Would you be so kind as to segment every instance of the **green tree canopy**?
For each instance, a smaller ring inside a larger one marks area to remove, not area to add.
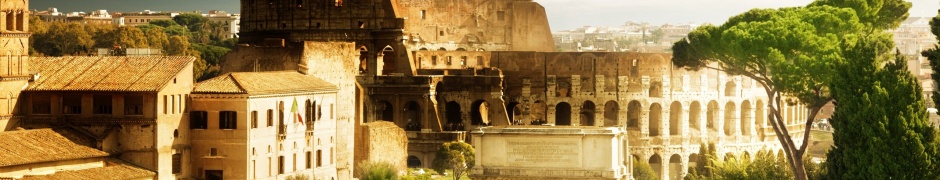
[[[149,22],[149,24],[158,26],[166,28],[172,26],[180,25],[174,20],[170,20],[160,19],[156,19],[158,20],[153,20]]]
[[[834,129],[833,137],[834,145],[828,153],[828,174],[831,179],[940,179],[940,160],[936,130],[927,119],[926,105],[923,100],[922,89],[917,78],[907,70],[907,60],[898,52],[893,61],[881,67],[883,63],[879,61],[877,45],[859,44],[855,47],[849,48],[844,55],[849,60],[833,71],[838,73],[840,81],[833,81],[831,87],[837,103],[836,110],[831,121]]]
[[[45,31],[45,33],[38,33],[33,36],[34,41],[33,48],[40,54],[53,56],[74,55],[85,55],[90,51],[95,43],[90,34],[85,31],[83,25],[78,23],[69,23],[55,22],[57,23],[52,23],[48,26],[49,30]]]
[[[775,9],[755,9],[733,17],[721,26],[704,25],[690,33],[687,38],[675,43],[673,61],[676,66],[694,69],[706,67],[720,70],[732,75],[742,75],[750,78],[765,88],[768,99],[768,119],[783,148],[795,178],[806,180],[807,176],[802,161],[802,157],[806,150],[810,128],[816,114],[823,105],[832,99],[828,84],[837,80],[832,70],[845,60],[843,47],[851,47],[855,44],[864,43],[877,47],[875,54],[883,54],[887,48],[893,46],[891,35],[880,30],[893,27],[905,18],[909,2],[886,2],[899,0],[872,0],[863,4],[889,4],[889,6],[859,8],[850,2],[836,1],[820,1],[805,7],[795,7]],[[801,103],[810,109],[803,131],[803,139],[801,145],[794,142],[779,110],[781,103]],[[860,19],[856,14],[860,12],[870,14],[886,15],[884,17],[864,16]],[[900,15],[892,12],[905,12]]]
[[[145,32],[147,39],[147,40],[149,47],[159,49],[164,49],[168,46],[169,42],[169,40],[165,32],[164,34],[164,29],[160,27],[156,27],[145,31]]]
[[[475,152],[472,146],[463,142],[454,141],[442,144],[438,150],[435,158],[432,163],[432,169],[440,173],[442,173],[448,170],[452,170],[453,176],[456,180],[468,169],[472,168],[475,162],[474,158],[475,156]]]
[[[204,17],[200,14],[194,13],[184,13],[173,17],[173,22],[174,20],[176,24],[188,27],[190,27],[194,25],[204,23],[208,21],[208,18]]]

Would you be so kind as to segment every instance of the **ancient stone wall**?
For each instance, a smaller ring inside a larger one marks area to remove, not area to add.
[[[390,163],[400,171],[406,171],[406,161],[408,141],[404,130],[393,123],[392,122],[375,122],[365,123],[359,126],[356,132],[355,160],[355,164],[359,164],[366,161],[377,162],[386,162]],[[362,170],[356,167],[356,175]]]

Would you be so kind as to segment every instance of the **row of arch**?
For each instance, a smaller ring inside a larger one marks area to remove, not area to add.
[[[757,135],[753,132],[760,133],[757,128],[771,126],[766,119],[765,103],[760,99],[753,103],[749,100],[745,100],[739,103],[729,101],[720,106],[718,101],[713,100],[704,105],[698,101],[692,101],[687,107],[677,101],[673,102],[667,107],[658,103],[652,103],[644,109],[639,101],[629,101],[627,109],[627,116],[625,124],[619,124],[618,119],[621,113],[618,102],[610,100],[605,103],[602,126],[625,126],[629,129],[640,129],[642,123],[646,124],[650,136],[673,135],[682,135],[686,124],[693,133],[703,129],[707,131],[709,136],[718,136],[720,131],[725,135]],[[579,112],[572,112],[572,105],[567,102],[560,102],[555,105],[555,125],[579,125],[592,126],[599,125],[595,116],[596,106],[591,100],[582,102]],[[795,113],[791,113],[797,108],[793,108],[785,113],[786,124],[794,124]],[[573,115],[576,113],[580,123],[573,123]],[[511,103],[507,108],[511,111],[513,107]],[[641,118],[648,121],[641,122]]]
[[[407,101],[401,108],[402,113],[400,118],[396,117],[396,110],[395,105],[389,101],[381,100],[376,103],[376,120],[394,122],[401,127],[409,131],[419,131],[428,127],[423,121],[425,114],[421,104],[415,101]],[[465,124],[464,110],[458,102],[454,101],[449,101],[443,104],[443,111],[442,123],[444,131],[463,131],[470,127]],[[478,100],[471,103],[471,107],[469,111],[470,125],[485,125],[488,121],[488,103],[484,100]]]
[[[655,153],[644,159],[640,159],[639,155],[634,154],[632,159],[639,161],[647,161],[649,164],[656,173],[660,179],[684,179],[685,175],[688,174],[686,171],[698,166],[701,156],[697,153],[692,153],[687,156],[687,158],[683,158],[681,154],[673,154],[667,158],[662,156],[658,153]],[[722,156],[722,160],[726,161],[733,158],[735,159],[742,158],[748,160],[750,160],[752,156],[749,151],[742,151],[740,155],[736,155],[733,153],[729,152]],[[776,150],[776,157],[783,157],[785,153],[781,150]],[[682,164],[686,161],[685,165]],[[772,150],[770,153],[774,153]]]

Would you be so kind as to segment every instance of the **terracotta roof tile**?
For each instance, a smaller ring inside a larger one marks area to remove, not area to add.
[[[111,179],[115,180],[134,179],[151,179],[157,174],[152,171],[147,170],[116,159],[107,159],[105,167],[85,169],[84,170],[68,171],[62,171],[47,175],[35,176],[25,176],[23,180],[43,180],[47,179],[49,180],[72,179]]]
[[[218,77],[200,82],[196,84],[193,93],[201,93],[205,94],[212,93],[235,94],[264,95],[294,93],[329,91],[334,91],[338,89],[335,85],[329,83],[318,78],[301,74],[293,71],[276,71],[274,72],[238,72],[226,74]]]
[[[108,153],[88,147],[76,144],[50,129],[39,129],[35,130],[25,130],[4,132],[0,133],[0,167],[43,162],[101,157],[108,156]]]
[[[31,71],[39,73],[39,78],[28,86],[26,91],[114,91],[137,92],[155,92],[161,90],[166,83],[170,81],[195,59],[194,57],[174,56],[132,57],[111,56],[97,57],[72,56],[70,57],[33,57],[29,63],[33,64]]]

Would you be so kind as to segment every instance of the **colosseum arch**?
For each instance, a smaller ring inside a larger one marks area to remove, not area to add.
[[[630,128],[639,128],[640,115],[642,110],[641,104],[637,101],[635,100],[630,102],[628,105],[628,118],[627,127]]]
[[[669,122],[669,135],[673,135],[676,136],[680,135],[683,128],[680,126],[680,122],[682,118],[683,109],[681,103],[677,101],[675,101],[670,105],[670,109],[669,114],[670,115]]]
[[[407,157],[407,167],[412,168],[418,168],[422,167],[422,162],[417,156],[411,155]]]
[[[402,124],[406,131],[420,131],[422,127],[421,120],[421,107],[416,101],[410,101],[406,103],[404,111],[405,116]]]
[[[649,158],[648,163],[656,173],[657,177],[661,177],[663,169],[662,168],[662,164],[663,160],[661,156],[658,154],[654,154]]]
[[[650,86],[648,94],[649,94],[649,97],[663,97],[663,95],[662,82],[660,81],[650,82]]]
[[[735,120],[736,112],[735,114],[736,107],[734,103],[730,101],[726,103],[724,110],[724,134],[730,136],[735,134],[734,131]]]
[[[473,102],[471,106],[471,121],[472,125],[487,125],[489,124],[488,113],[488,103],[484,100],[478,100],[474,102]]]
[[[699,162],[698,162],[700,158],[698,153],[693,153],[689,155],[688,163],[687,163],[688,168],[694,168],[698,167]],[[704,147],[699,147],[702,148],[706,148]]]
[[[673,179],[678,180],[682,179],[682,163],[681,156],[678,154],[674,154],[669,158],[669,162],[668,169],[669,179]]]
[[[713,100],[708,103],[707,107],[706,118],[706,122],[708,134],[709,137],[717,137],[718,135],[718,114],[720,110],[716,101]]]
[[[689,109],[689,126],[693,133],[698,133],[700,132],[701,124],[701,120],[700,116],[701,110],[701,106],[699,102],[697,101],[693,101],[690,106]]]
[[[727,153],[726,153],[723,159],[724,161],[728,161],[733,159],[737,159],[736,158],[733,153],[729,152]]]
[[[395,63],[396,57],[397,57],[394,49],[390,46],[385,46],[382,50],[379,55],[382,57],[383,66],[382,73],[384,75],[390,75],[391,73],[395,73],[396,67],[396,61]]]
[[[741,159],[745,161],[749,161],[751,160],[751,156],[749,152],[747,151],[743,151],[743,153],[741,157]]]
[[[520,123],[516,123],[515,120],[516,116],[520,116],[521,118],[522,112],[518,106],[521,103],[515,102],[509,102],[506,106],[506,112],[508,113],[508,117],[511,123],[512,122],[515,125]]]
[[[662,134],[662,123],[663,125],[662,116],[662,109],[661,105],[657,103],[653,103],[650,107],[649,114],[649,136],[661,136]]]
[[[450,101],[445,104],[445,112],[444,114],[447,120],[445,124],[444,130],[447,131],[455,131],[464,130],[462,129],[456,128],[460,125],[458,124],[462,124],[462,114],[460,104],[454,101]]]
[[[763,124],[767,124],[765,119],[764,106],[763,108],[764,105],[762,100],[757,100],[756,104],[755,119],[755,127],[757,131],[760,138],[763,138],[764,136],[763,130],[764,128]]]
[[[739,122],[740,122],[741,134],[747,136],[751,135],[752,123],[747,122],[752,118],[752,108],[749,101],[747,100],[746,100],[742,102],[741,107]]]
[[[393,121],[394,119],[394,108],[393,104],[388,101],[379,101],[376,105],[376,120],[385,121]]]
[[[725,85],[725,90],[724,95],[728,97],[737,96],[736,90],[737,92],[736,86],[734,81],[728,81]]]
[[[580,117],[580,121],[579,124],[583,126],[594,126],[595,124],[595,105],[592,101],[588,100],[583,103],[581,107]]]
[[[607,102],[606,101],[604,108],[604,126],[614,126],[619,125],[618,123],[619,111],[619,106],[617,102],[612,100]]]
[[[567,126],[571,125],[571,107],[569,103],[565,102],[561,102],[556,105],[555,110],[556,108],[555,117],[555,125],[562,126],[562,125]]]

